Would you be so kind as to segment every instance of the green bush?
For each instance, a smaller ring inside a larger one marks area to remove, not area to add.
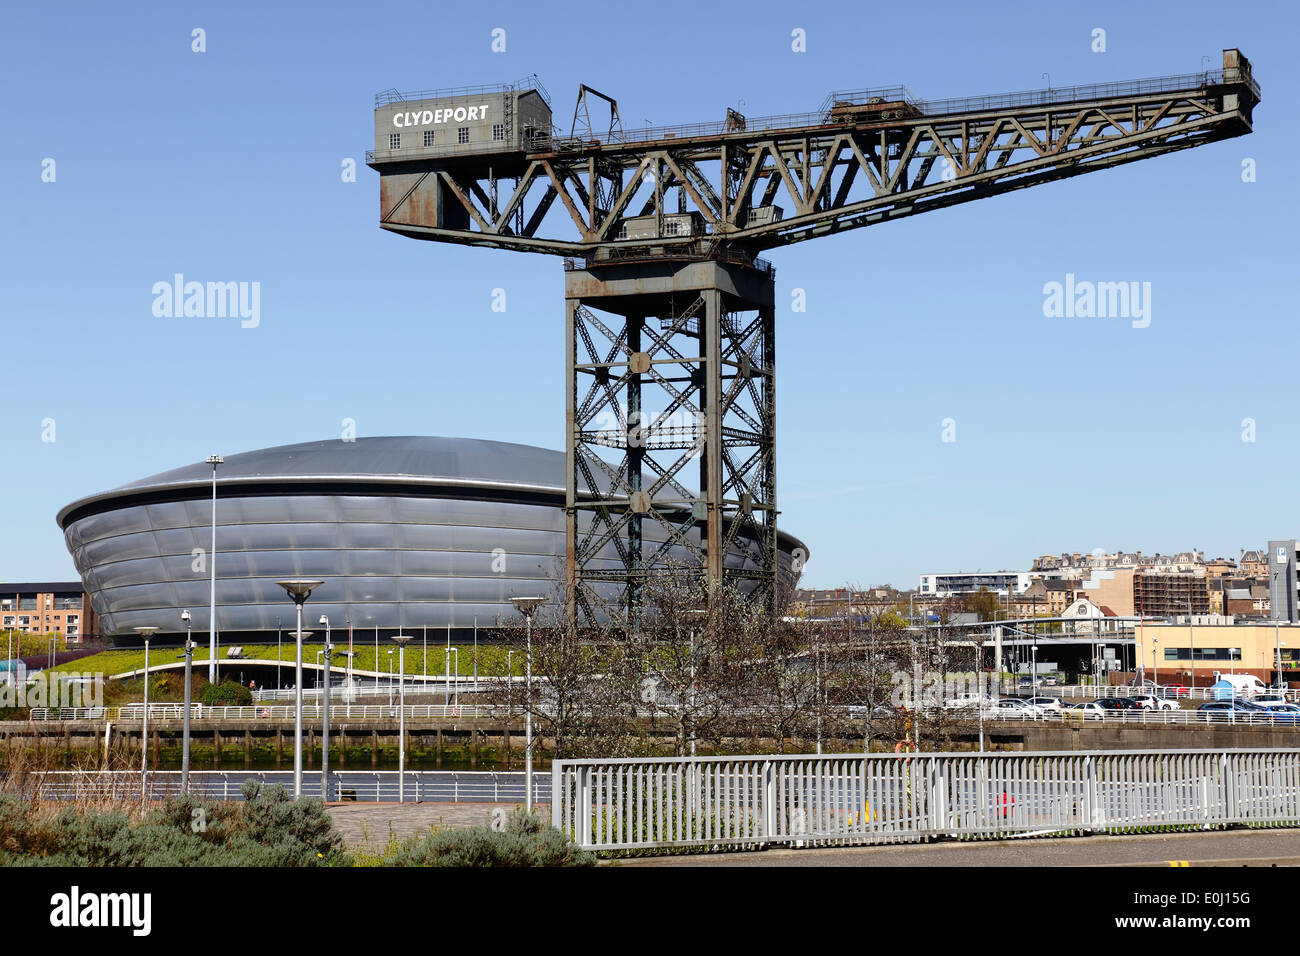
[[[200,696],[203,704],[211,706],[218,706],[225,705],[230,706],[247,705],[252,703],[252,693],[248,687],[238,683],[228,681],[224,681],[218,684],[210,684],[203,688]]]
[[[344,859],[340,851],[341,839],[319,799],[291,800],[283,786],[268,787],[250,780],[243,787],[244,803],[203,802],[187,795],[172,798],[134,825],[125,813],[66,806],[56,814],[40,813],[33,804],[10,795],[0,795],[0,866],[33,865],[113,867],[118,866],[262,866],[289,867],[334,864]]]
[[[485,827],[433,832],[408,839],[394,848],[385,861],[387,865],[402,867],[430,866],[443,867],[490,867],[591,866],[596,862],[595,856],[571,843],[559,829],[543,825],[537,817],[517,810],[510,818],[504,831],[495,831]]]

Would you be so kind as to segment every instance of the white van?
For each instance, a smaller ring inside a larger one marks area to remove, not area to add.
[[[1251,698],[1268,691],[1268,687],[1255,675],[1220,674],[1218,681],[1214,686],[1214,699],[1226,699],[1230,696],[1245,699]]]

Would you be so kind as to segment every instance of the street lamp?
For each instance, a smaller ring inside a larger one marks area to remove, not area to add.
[[[1034,694],[1038,695],[1038,674],[1036,658],[1038,647],[1036,643],[1031,646],[1032,656],[1031,660],[1032,674],[1032,684]]]
[[[318,622],[325,627],[324,664],[322,727],[322,799],[328,803],[329,798],[328,777],[329,755],[330,680],[330,671],[332,659],[332,648],[329,617],[322,614]]]
[[[210,605],[209,634],[210,641],[209,682],[213,684],[218,683],[217,676],[218,659],[217,648],[215,582],[216,524],[216,512],[217,466],[225,461],[221,455],[213,454],[204,461],[212,466],[211,549],[208,556],[210,571]]]
[[[182,752],[182,793],[187,794],[188,788],[190,761],[191,721],[191,683],[193,652],[191,613],[187,608],[180,616],[186,627],[184,686],[183,745]]]
[[[1158,645],[1159,643],[1158,636],[1153,636],[1152,640],[1153,650],[1153,682],[1158,692],[1159,685],[1158,680]]]
[[[303,648],[302,613],[303,605],[313,591],[324,582],[317,580],[290,579],[276,582],[278,586],[282,587],[295,604],[297,613],[295,671],[295,717],[294,740],[294,798],[298,799],[302,792],[303,744],[302,725],[302,692]]]
[[[515,608],[526,617],[526,647],[525,732],[526,742],[525,765],[525,812],[531,814],[533,805],[532,750],[532,715],[531,710],[532,698],[531,675],[531,636],[533,619],[538,608],[545,603],[546,598],[538,596],[530,597],[514,597],[510,599]]]
[[[150,639],[160,628],[150,626],[148,627],[137,627],[133,629],[143,637],[145,651],[142,733],[142,807],[145,803],[147,788],[148,738],[149,689],[148,683],[149,675],[149,645]]]
[[[399,783],[399,803],[404,803],[405,737],[404,675],[404,650],[407,643],[411,640],[410,636],[399,634],[390,639],[399,646]]]

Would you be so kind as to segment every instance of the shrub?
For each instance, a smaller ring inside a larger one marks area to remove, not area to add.
[[[201,699],[204,704],[209,706],[232,705],[246,705],[252,703],[252,694],[248,687],[234,682],[224,681],[218,684],[210,684],[201,690]]]
[[[331,864],[342,861],[341,840],[319,799],[291,800],[283,786],[267,787],[249,780],[242,791],[245,803],[203,802],[191,796],[173,797],[135,824],[121,809],[100,810],[71,804],[52,814],[18,797],[0,793],[0,866],[16,865],[97,866],[266,866],[289,867]]]
[[[509,820],[504,831],[495,831],[485,827],[437,831],[408,839],[388,853],[387,865],[395,866],[482,867],[593,866],[596,861],[595,856],[571,843],[563,833],[554,827],[544,826],[536,816],[517,810]]]

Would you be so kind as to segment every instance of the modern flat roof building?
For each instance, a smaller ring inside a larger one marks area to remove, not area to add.
[[[1015,593],[1021,593],[1030,585],[1032,575],[1028,572],[1006,571],[990,572],[957,572],[922,574],[920,578],[919,593],[923,595],[945,597],[957,594],[977,593],[982,588],[1005,596],[1010,588]]]

